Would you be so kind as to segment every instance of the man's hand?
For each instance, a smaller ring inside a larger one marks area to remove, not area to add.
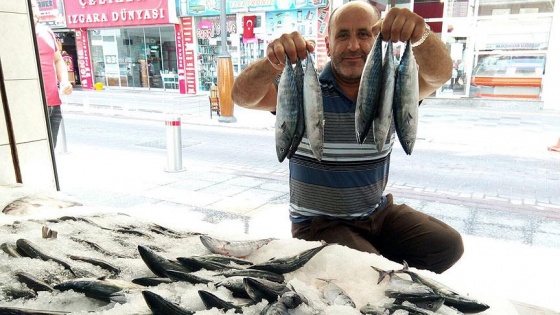
[[[291,60],[295,63],[296,57],[300,59],[306,59],[308,51],[313,52],[315,48],[315,42],[312,40],[306,40],[297,32],[293,32],[289,34],[284,34],[269,44],[267,48],[267,58],[273,67],[278,70],[283,70],[287,54]]]
[[[387,14],[384,19],[379,20],[373,27],[373,34],[381,34],[384,41],[401,42],[405,42],[409,40],[414,43],[420,40],[426,28],[426,23],[422,17],[405,8],[392,8]]]
[[[73,87],[69,81],[64,81],[60,82],[60,91],[65,95],[70,95],[73,91]]]

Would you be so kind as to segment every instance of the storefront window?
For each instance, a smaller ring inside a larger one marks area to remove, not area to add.
[[[555,0],[548,1],[538,0],[518,0],[514,1],[492,0],[480,0],[479,4],[478,13],[479,16],[518,14],[543,13],[549,13],[553,12]]]
[[[127,87],[162,88],[177,89],[176,79],[177,75],[177,62],[174,29],[172,25],[163,27],[145,27],[114,29],[90,30],[91,55],[95,77],[95,82],[103,82],[106,86]]]

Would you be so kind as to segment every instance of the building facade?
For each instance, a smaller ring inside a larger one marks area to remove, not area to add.
[[[217,55],[221,53],[220,1],[196,0],[163,0],[159,1],[141,0],[91,0],[65,1],[39,0],[44,19],[59,35],[62,45],[74,59],[77,82],[85,88],[93,88],[96,82],[112,88],[141,88],[174,89],[184,93],[195,94],[209,90],[212,84],[217,84]],[[546,80],[547,64],[555,62],[555,54],[550,50],[551,32],[560,22],[554,19],[556,1],[530,0],[451,0],[435,1],[419,0],[368,1],[384,14],[392,7],[406,7],[424,17],[433,31],[448,45],[455,67],[453,78],[433,95],[437,98],[488,98],[540,100],[547,84],[552,84],[553,80]],[[281,34],[296,31],[317,42],[316,58],[319,69],[328,61],[324,42],[328,18],[332,9],[348,1],[306,0],[263,0],[243,0],[239,1],[226,1],[227,52],[231,55],[235,76],[251,62],[265,55],[267,44]]]

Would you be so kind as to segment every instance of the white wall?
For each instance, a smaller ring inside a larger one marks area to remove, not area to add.
[[[53,155],[49,141],[42,90],[40,84],[36,49],[33,37],[28,0],[1,0],[0,5],[0,59],[3,72],[3,82],[5,89],[0,89],[0,133],[0,185],[16,184],[16,168],[20,170],[23,185],[47,189],[56,189]],[[11,118],[11,122],[13,131],[16,163],[12,154],[12,149],[8,135],[8,113]],[[6,100],[9,111],[5,111],[2,99]]]

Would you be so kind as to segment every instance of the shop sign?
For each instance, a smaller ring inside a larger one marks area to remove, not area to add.
[[[88,35],[87,30],[79,29],[75,31],[76,48],[78,59],[78,66],[80,74],[81,87],[85,89],[93,89],[93,83],[92,68],[90,60],[89,51],[90,51],[89,44]]]
[[[201,19],[196,30],[196,37],[199,39],[205,39],[216,38],[221,36],[221,26],[220,17],[210,16],[212,17],[205,17]],[[226,18],[226,27],[228,36],[233,33],[233,34],[237,33],[237,27],[235,15],[228,15]]]
[[[195,61],[194,40],[194,26],[193,17],[183,17],[181,20],[181,31],[182,29],[181,38],[182,36],[181,45],[184,54],[183,58],[179,57],[179,40],[177,40],[178,58],[179,62],[183,63],[184,73],[184,84],[180,84],[180,88],[184,88],[186,91],[180,90],[180,93],[193,94],[197,93]],[[181,79],[181,64],[178,65],[179,75],[179,82]]]
[[[546,49],[548,45],[546,44],[548,43],[532,42],[534,43],[496,43],[486,44],[484,50],[527,50]]]
[[[235,1],[226,1],[226,14],[255,11],[257,12],[270,11],[304,9],[314,9],[324,7],[328,5],[328,0],[239,0]],[[196,0],[189,0],[188,3],[187,12],[184,12],[185,8],[181,7],[179,13],[180,15],[199,16],[220,15],[220,1]]]
[[[66,26],[64,15],[64,8],[61,1],[45,0],[37,0],[37,4],[39,8],[40,16],[40,22],[46,25],[50,26],[54,29],[63,27],[67,27]]]
[[[69,1],[67,0],[65,5],[66,11],[66,23],[68,28],[89,28],[112,27],[134,26],[162,24],[169,24],[170,20],[168,6],[168,0],[75,0]]]

